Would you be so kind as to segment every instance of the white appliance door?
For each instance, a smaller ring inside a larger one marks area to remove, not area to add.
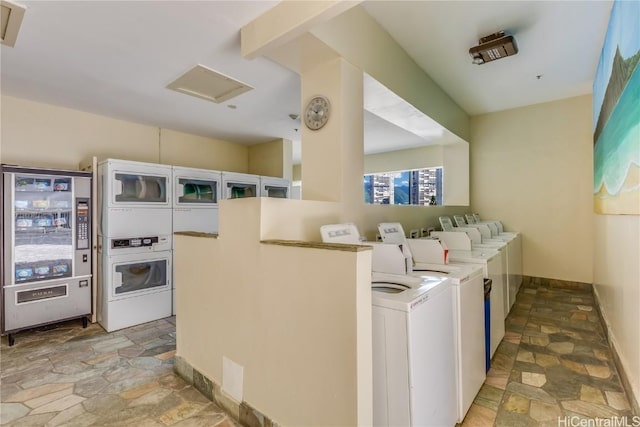
[[[290,190],[289,181],[283,178],[267,177],[261,177],[261,197],[282,198],[290,198]]]
[[[226,173],[222,172],[222,182],[224,198],[229,199],[253,197],[260,197],[260,177],[255,175],[236,173]]]
[[[109,184],[108,201],[110,207],[171,207],[170,189],[169,184],[171,177],[171,168],[160,165],[133,165],[113,163],[108,163],[108,170]]]
[[[258,187],[259,186],[255,183],[228,182],[227,181],[225,190],[226,192],[226,199],[231,199],[253,197],[257,197]]]
[[[151,293],[166,291],[171,289],[171,251],[147,254],[106,257],[104,261],[108,263],[107,277],[104,283],[109,287],[109,301],[113,301]]]
[[[289,198],[289,188],[286,186],[265,185],[263,189],[262,197],[281,198]]]
[[[175,207],[196,208],[200,207],[205,208],[217,207],[219,198],[220,184],[220,179],[215,179],[197,178],[181,176],[176,176],[174,180],[175,188],[174,195]]]

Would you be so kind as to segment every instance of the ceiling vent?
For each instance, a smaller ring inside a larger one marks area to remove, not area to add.
[[[220,103],[253,89],[253,87],[232,78],[228,76],[201,65],[198,65],[193,68],[168,85],[167,88],[216,103]]]
[[[469,53],[473,59],[473,63],[478,65],[500,59],[508,56],[512,56],[518,53],[518,49],[514,37],[510,35],[506,35],[503,30],[480,39],[478,45],[469,49]]]
[[[11,47],[15,45],[19,29],[21,25],[25,11],[24,7],[4,0],[0,1],[1,19],[0,35],[1,39],[1,44]]]

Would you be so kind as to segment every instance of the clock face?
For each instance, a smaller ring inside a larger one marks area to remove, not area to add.
[[[312,130],[317,130],[323,127],[327,122],[329,118],[330,108],[329,100],[323,96],[315,96],[309,102],[305,110],[304,120],[307,127]]]

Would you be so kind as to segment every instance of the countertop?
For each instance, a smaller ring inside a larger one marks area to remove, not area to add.
[[[261,243],[266,244],[286,246],[308,248],[334,250],[353,252],[372,250],[372,246],[351,244],[329,243],[309,241],[289,240],[269,239],[271,240],[262,240]]]

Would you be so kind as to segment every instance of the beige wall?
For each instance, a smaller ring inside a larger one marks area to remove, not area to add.
[[[370,283],[371,251],[351,252],[277,246],[260,244],[261,238],[279,238],[319,240],[319,225],[339,219],[340,204],[292,200],[254,198],[222,201],[220,211],[220,237],[211,239],[176,236],[175,262],[177,283],[190,283],[189,288],[177,288],[177,353],[205,375],[225,387],[224,376],[234,374],[223,370],[223,356],[243,367],[242,399],[281,425],[370,425],[372,421],[371,308]]]
[[[301,180],[302,174],[302,169],[300,164],[295,164],[297,165],[293,165],[292,170],[292,180]]]
[[[71,169],[77,169],[79,163],[92,156],[100,158],[112,158],[179,165],[183,166],[242,172],[248,172],[248,147],[217,140],[134,123],[52,105],[2,95],[1,136],[2,162],[21,165]]]
[[[160,129],[160,163],[187,167],[244,173],[248,172],[248,155],[250,147],[229,142],[166,129]]]
[[[640,216],[632,215],[595,215],[595,246],[593,262],[594,283],[601,310],[608,328],[610,343],[615,347],[633,391],[636,403],[640,398],[640,309],[640,239]]]
[[[591,283],[593,278],[591,263],[593,256],[592,157],[591,96],[583,96],[473,117],[471,118],[471,208],[485,218],[501,219],[507,230],[517,230],[523,233],[523,273],[527,275]]]
[[[2,137],[2,162],[18,165],[76,169],[80,161],[90,156],[122,158],[139,161],[152,162],[159,162],[158,128],[133,123],[79,111],[2,95],[1,133]]]
[[[266,176],[285,178],[291,181],[292,177],[292,141],[284,139],[280,139],[269,142],[249,146],[248,172],[252,174]]]

